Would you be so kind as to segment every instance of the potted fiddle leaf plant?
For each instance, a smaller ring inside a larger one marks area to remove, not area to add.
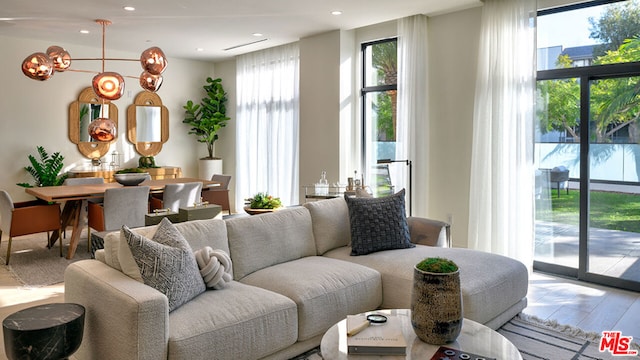
[[[222,173],[222,159],[214,156],[214,149],[215,141],[219,138],[218,131],[227,125],[227,121],[231,119],[226,116],[226,110],[227,94],[224,89],[220,78],[213,79],[207,76],[206,83],[203,87],[207,95],[202,98],[198,105],[189,99],[184,107],[185,113],[184,123],[190,126],[189,134],[194,134],[198,142],[203,143],[207,146],[208,156],[201,158],[199,162],[199,177],[202,179],[210,179],[214,173]]]
[[[31,165],[27,166],[24,169],[35,179],[35,185],[27,183],[18,183],[19,186],[26,187],[58,186],[63,184],[68,175],[67,173],[62,173],[64,157],[58,152],[56,152],[50,155],[42,146],[38,146],[37,151],[39,155],[39,160],[32,155],[27,156]]]
[[[414,280],[411,301],[411,318],[412,326],[418,338],[427,343],[437,345],[445,344],[455,341],[461,331],[463,320],[459,270],[457,264],[448,258],[431,257],[423,260],[414,267]]]

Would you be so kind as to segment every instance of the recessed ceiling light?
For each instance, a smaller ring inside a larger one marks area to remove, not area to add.
[[[256,32],[256,33],[251,34],[256,37],[260,37],[264,35],[261,33]]]
[[[125,6],[122,8],[126,11],[135,11],[135,7],[131,6]]]
[[[334,15],[341,15],[342,13],[342,11],[336,10],[337,11],[332,11],[331,14]]]
[[[91,32],[88,30],[83,30],[85,29],[81,30],[80,29],[80,33],[84,34],[88,34]]]
[[[196,51],[198,52],[202,52],[205,50],[202,48],[196,48]]]

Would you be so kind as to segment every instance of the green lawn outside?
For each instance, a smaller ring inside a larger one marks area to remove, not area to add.
[[[591,192],[590,204],[591,210],[590,226],[598,228],[623,231],[636,232],[640,233],[640,194],[632,194],[608,192],[594,192]],[[580,192],[577,190],[570,190],[568,196],[565,190],[561,190],[560,197],[557,196],[557,192],[553,189],[552,194],[552,211],[536,210],[536,220],[557,222],[566,224],[579,225],[579,200]]]

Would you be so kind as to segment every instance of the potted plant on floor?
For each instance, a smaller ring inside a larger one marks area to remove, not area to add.
[[[411,322],[417,336],[426,343],[439,345],[455,341],[461,330],[463,321],[459,269],[457,265],[451,260],[437,257],[432,257],[424,259],[414,267],[414,279],[411,302]]]
[[[209,180],[214,173],[223,173],[222,166],[222,159],[214,156],[214,146],[215,142],[218,138],[218,132],[221,128],[225,127],[227,122],[230,118],[226,116],[226,104],[227,98],[220,78],[213,79],[209,76],[206,80],[207,84],[202,87],[208,95],[202,98],[200,104],[196,104],[189,99],[183,107],[185,110],[185,117],[183,123],[188,124],[191,128],[188,134],[194,134],[199,142],[207,145],[208,156],[200,159],[199,164],[199,178]]]

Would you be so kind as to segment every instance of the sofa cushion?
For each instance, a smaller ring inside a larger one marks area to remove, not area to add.
[[[220,219],[209,219],[205,220],[190,221],[174,224],[174,225],[185,238],[194,251],[207,246],[229,252],[227,237],[226,225],[224,221]],[[118,270],[131,273],[132,269],[131,266],[136,269],[137,265],[131,255],[126,242],[122,244],[124,247],[120,249],[120,231],[106,233],[104,240],[104,262],[108,265]],[[144,236],[150,238],[154,235],[158,226],[154,225],[152,226],[131,229],[136,233]],[[123,253],[120,254],[121,249]]]
[[[164,217],[152,239],[134,233],[125,225],[122,229],[122,233],[139,268],[139,272],[145,284],[153,287],[167,296],[170,312],[206,290],[205,284],[199,271],[193,251],[182,235],[170,222]]]
[[[293,300],[297,304],[299,322],[298,340],[303,341],[324,333],[330,327],[348,315],[376,309],[381,304],[382,288],[380,274],[375,270],[352,263],[319,256],[311,256],[268,267],[253,273],[240,280],[244,283],[264,288],[283,295]]]
[[[405,191],[404,189],[393,195],[379,198],[351,198],[345,194],[345,199],[348,207],[351,233],[351,255],[364,255],[374,252],[384,250],[410,248],[415,246],[410,242],[410,235],[406,217],[406,212],[404,199]]]
[[[312,220],[312,225],[314,237],[316,245],[317,254],[321,255],[330,250],[350,244],[351,238],[349,216],[348,208],[344,198],[336,198],[320,201],[308,202],[303,205],[309,210]]]
[[[293,301],[281,295],[259,288],[232,281],[223,289],[215,291],[206,291],[169,314],[168,359],[208,360],[213,359],[243,359],[250,360],[262,358],[296,343],[298,324],[296,305]]]
[[[266,214],[235,218],[226,220],[230,254],[233,261],[234,279],[239,280],[253,272],[269,266],[308,256],[314,256],[316,252],[309,211],[303,207],[289,208]]]
[[[439,248],[420,245],[416,245],[416,248],[381,251],[364,256],[350,256],[350,251],[348,247],[336,249],[325,254],[328,257],[349,261],[376,269],[382,275],[383,295],[382,308],[410,308],[414,266],[420,261],[427,257],[443,257],[453,260],[460,268],[460,275],[464,317],[485,324],[525,298],[528,290],[528,272],[526,268],[521,262],[507,257],[474,250],[458,248]]]

